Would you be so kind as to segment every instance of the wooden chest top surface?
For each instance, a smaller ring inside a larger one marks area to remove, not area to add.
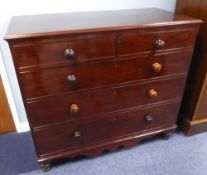
[[[159,9],[152,8],[150,9],[144,9],[122,10],[110,11],[88,12],[67,13],[57,14],[34,15],[28,16],[17,16],[12,18],[11,22],[6,35],[5,39],[8,40],[22,38],[28,38],[32,37],[45,36],[66,34],[88,32],[104,31],[108,31],[126,29],[140,28],[147,27],[153,27],[166,25],[185,24],[200,23],[201,21],[190,17],[179,15],[175,15],[173,13]]]

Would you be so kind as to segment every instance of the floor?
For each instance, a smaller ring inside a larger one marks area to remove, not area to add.
[[[13,133],[0,136],[0,175],[15,175],[19,174],[24,175],[94,175],[169,175],[207,175],[207,133],[202,134],[187,138],[181,133],[175,133],[169,141],[164,141],[158,137],[148,141],[143,142],[131,149],[122,149],[112,153],[106,153],[101,156],[94,158],[78,158],[74,160],[66,160],[55,163],[50,171],[46,173],[42,172],[35,160],[34,151],[30,133],[29,132],[20,134]]]

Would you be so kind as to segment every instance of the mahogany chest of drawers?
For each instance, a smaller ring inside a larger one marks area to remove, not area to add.
[[[166,139],[175,128],[184,89],[195,41],[201,21],[186,16],[176,16],[172,13],[157,9],[144,9],[142,10],[128,10],[47,15],[30,16],[13,18],[5,38],[8,42],[11,50],[16,71],[35,146],[38,161],[44,169],[48,169],[51,161],[58,158],[85,155],[91,156],[96,155],[105,150],[115,150],[120,146],[130,147],[142,140],[162,133]]]

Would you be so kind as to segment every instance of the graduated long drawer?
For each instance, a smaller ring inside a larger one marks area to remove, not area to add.
[[[78,90],[95,88],[107,86],[115,85],[123,83],[155,78],[176,75],[176,74],[187,73],[190,59],[192,51],[188,51],[182,50],[183,51],[159,55],[151,57],[142,57],[132,58],[114,61],[110,61],[98,63],[84,64],[79,65],[75,66],[67,66],[51,68],[40,70],[25,72],[20,73],[21,86],[24,98],[29,99],[60,94],[66,92],[74,91]],[[163,67],[159,72],[154,71],[153,64],[157,63]],[[74,78],[69,81],[68,78],[70,76]]]

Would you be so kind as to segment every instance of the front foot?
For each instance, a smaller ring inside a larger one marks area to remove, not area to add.
[[[162,139],[165,140],[169,140],[173,133],[172,131],[167,131],[169,132],[164,132],[161,136]]]
[[[41,169],[45,172],[48,172],[50,170],[51,166],[51,164],[49,163],[45,163],[44,162],[40,163],[40,165]]]

